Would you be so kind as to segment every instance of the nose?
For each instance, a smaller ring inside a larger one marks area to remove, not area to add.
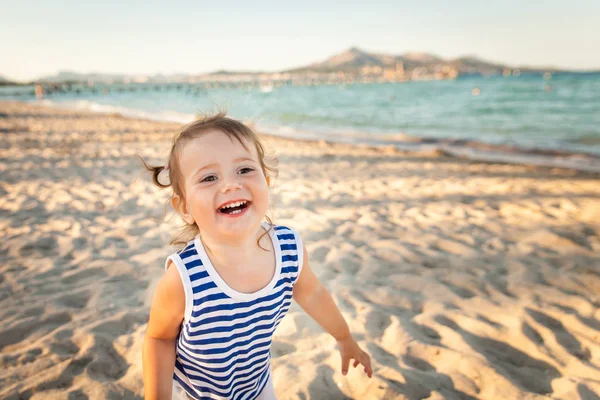
[[[243,189],[236,175],[235,177],[225,178],[223,182],[223,184],[221,190],[222,193],[226,193],[230,191],[239,190]]]

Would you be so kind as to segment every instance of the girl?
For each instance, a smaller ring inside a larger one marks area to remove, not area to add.
[[[143,346],[143,368],[146,399],[171,399],[172,395],[191,399],[275,399],[271,375],[269,352],[274,331],[290,307],[292,298],[318,323],[338,341],[342,373],[346,376],[350,359],[354,359],[353,367],[361,363],[370,378],[372,374],[369,356],[358,345],[352,336],[344,319],[327,291],[311,271],[306,250],[298,232],[288,227],[273,225],[265,215],[269,207],[269,186],[276,169],[267,165],[264,150],[255,133],[245,125],[220,113],[187,125],[175,139],[166,166],[152,167],[144,164],[153,174],[153,182],[160,187],[172,186],[171,204],[187,225],[184,232],[170,244],[183,244],[181,249],[168,257],[165,264],[166,272],[156,287]],[[170,184],[160,184],[158,176],[162,170],[169,172]]]

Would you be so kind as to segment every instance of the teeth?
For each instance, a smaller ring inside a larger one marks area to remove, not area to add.
[[[230,203],[229,204],[223,207],[222,208],[222,209],[238,207],[239,206],[248,203],[245,201],[240,201],[236,202]]]

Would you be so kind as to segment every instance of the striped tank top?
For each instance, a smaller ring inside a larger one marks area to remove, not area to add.
[[[255,399],[262,391],[270,376],[270,350],[273,333],[291,305],[293,287],[301,271],[303,251],[301,238],[295,230],[282,226],[275,226],[269,232],[275,252],[276,261],[275,272],[270,282],[262,289],[253,293],[241,293],[229,287],[212,266],[199,236],[188,242],[185,248],[169,256],[165,264],[166,269],[169,259],[176,266],[183,282],[186,302],[184,318],[176,345],[176,358],[173,378],[192,399]],[[269,230],[269,224],[263,224],[264,228]]]

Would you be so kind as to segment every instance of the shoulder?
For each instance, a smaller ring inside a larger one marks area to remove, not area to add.
[[[147,331],[147,335],[157,338],[166,339],[171,339],[177,336],[179,327],[184,317],[185,305],[185,296],[184,287],[178,271],[174,264],[168,260],[166,273],[160,279],[156,287],[150,310],[150,316]]]
[[[167,269],[165,273],[158,282],[156,289],[156,295],[163,301],[171,303],[184,304],[185,296],[183,283],[179,272],[176,265],[169,259],[167,262]]]

